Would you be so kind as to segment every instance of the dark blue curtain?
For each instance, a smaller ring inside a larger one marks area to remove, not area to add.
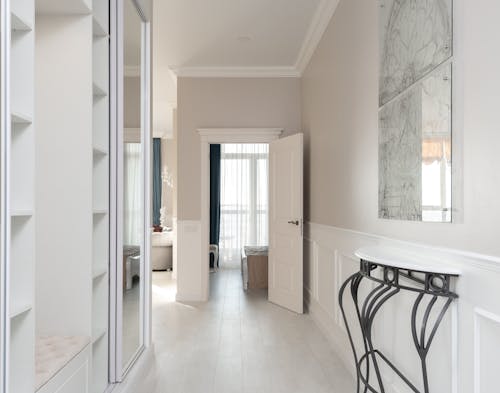
[[[219,245],[220,225],[220,196],[221,190],[220,191],[221,149],[220,145],[212,144],[210,146],[210,244]],[[210,266],[213,267],[215,262],[211,254],[210,261]]]
[[[162,194],[161,167],[161,138],[153,138],[153,200],[152,204],[153,214],[153,225],[160,225],[161,194]]]

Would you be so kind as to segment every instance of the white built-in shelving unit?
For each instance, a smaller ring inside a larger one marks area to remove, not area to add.
[[[109,315],[109,173],[109,58],[109,2],[104,0],[93,0],[93,87],[93,128],[92,132],[93,156],[93,246],[92,277],[93,281],[92,302],[92,351],[93,355],[92,386],[92,393],[102,393],[108,387]]]
[[[90,393],[103,393],[108,388],[109,326],[109,74],[109,0],[36,0],[37,117],[40,128],[36,147],[42,157],[37,163],[37,210],[43,221],[37,223],[37,263],[40,267],[36,274],[36,333],[40,335],[49,334],[87,336],[90,342]],[[50,277],[65,275],[66,280],[51,284]],[[54,187],[43,187],[52,182],[51,176],[57,179]],[[52,312],[54,306],[61,311],[56,314]]]
[[[8,130],[7,163],[8,174],[6,187],[7,191],[7,206],[8,210],[6,255],[8,283],[8,314],[9,320],[7,346],[9,355],[6,374],[8,391],[19,393],[33,393],[34,379],[34,333],[35,329],[34,306],[35,238],[35,190],[34,161],[35,139],[34,116],[34,0],[10,0],[10,48],[7,48],[10,60],[9,85],[9,96],[10,126]]]
[[[2,52],[2,123],[1,164],[2,202],[0,206],[2,223],[2,283],[6,284],[6,296],[1,295],[3,325],[6,329],[0,346],[2,350],[0,388],[2,393],[5,379],[8,393],[34,393],[36,384],[36,336],[65,337],[79,337],[79,342],[87,343],[80,356],[89,369],[82,372],[77,392],[105,393],[109,385],[109,176],[109,57],[109,0],[6,0],[6,13],[2,19],[2,45],[9,44]],[[50,384],[39,391],[53,392]]]

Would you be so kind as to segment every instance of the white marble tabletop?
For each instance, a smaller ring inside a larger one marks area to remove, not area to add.
[[[369,247],[364,247],[357,250],[356,249],[355,256],[361,259],[382,265],[421,272],[437,273],[451,275],[461,275],[461,271],[444,263],[440,263],[425,255],[419,255],[405,251],[400,249],[382,246],[371,246]]]

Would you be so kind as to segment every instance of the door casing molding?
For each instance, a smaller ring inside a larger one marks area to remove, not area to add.
[[[201,194],[201,242],[200,246],[201,254],[201,285],[200,292],[203,298],[199,300],[207,301],[209,297],[209,254],[208,249],[209,245],[210,205],[210,194],[209,190],[210,178],[210,144],[235,143],[269,143],[280,138],[283,132],[283,128],[201,128],[197,130],[200,136],[201,153]]]

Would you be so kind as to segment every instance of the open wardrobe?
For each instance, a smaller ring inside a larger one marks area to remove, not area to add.
[[[126,217],[124,211],[123,166],[124,113],[123,102],[125,73],[134,71],[141,81],[139,101],[141,118],[138,163],[140,170],[146,170],[148,160],[149,110],[147,99],[149,95],[149,9],[147,1],[131,0],[1,0],[1,224],[1,326],[0,393],[104,393],[117,387],[149,342],[147,318],[148,299],[143,288],[148,279],[144,265],[148,254],[146,236],[139,236],[134,245],[141,278],[134,300],[136,326],[130,330],[124,317],[129,311],[124,277],[127,273],[123,262],[126,248],[121,226]],[[141,228],[147,224],[148,177],[142,176],[140,199]],[[137,56],[128,56],[124,43],[126,39],[134,39]],[[134,37],[126,33],[131,20],[136,20]],[[136,332],[130,355],[124,355],[130,345],[130,331]]]

